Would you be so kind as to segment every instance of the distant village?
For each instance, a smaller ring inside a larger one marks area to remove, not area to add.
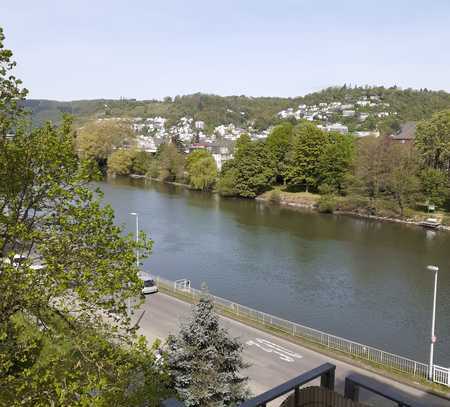
[[[252,140],[265,139],[271,131],[273,126],[261,131],[254,128],[250,125],[245,128],[238,127],[233,124],[222,124],[214,128],[210,135],[205,130],[205,122],[182,116],[174,126],[167,127],[167,119],[163,117],[152,117],[148,118],[136,117],[131,119],[119,118],[102,118],[97,120],[130,120],[137,139],[137,148],[150,153],[155,153],[159,145],[169,140],[178,139],[185,148],[186,153],[199,149],[207,149],[213,156],[220,171],[224,162],[232,158],[234,142],[244,133],[248,134]],[[277,113],[277,118],[284,120],[306,120],[314,123],[322,130],[328,132],[337,132],[343,134],[352,134],[357,137],[380,136],[380,131],[366,128],[364,124],[370,117],[380,119],[398,115],[391,108],[389,103],[384,102],[379,96],[373,95],[371,96],[364,96],[355,101],[335,102],[322,102],[310,105],[301,104],[296,107],[288,108]],[[414,138],[415,128],[415,123],[405,123],[398,134],[392,134],[391,138],[402,143],[408,142]],[[359,130],[350,131],[349,126],[343,123],[349,122],[358,124]]]

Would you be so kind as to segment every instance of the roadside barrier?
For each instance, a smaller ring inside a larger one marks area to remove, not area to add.
[[[417,378],[428,380],[429,365],[366,345],[365,345],[298,324],[251,308],[208,293],[208,295],[219,309],[240,318],[247,319],[290,336],[305,340],[321,346],[327,349],[337,351],[358,359],[374,363],[411,376]],[[191,287],[189,280],[184,280],[182,285],[179,280],[175,282],[156,276],[157,285],[163,287],[170,292],[181,294],[197,301],[205,293],[200,290]],[[433,365],[433,382],[450,387],[450,368]]]

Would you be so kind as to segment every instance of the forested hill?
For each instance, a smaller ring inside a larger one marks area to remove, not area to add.
[[[432,91],[425,89],[418,90],[408,89],[376,87],[349,87],[345,85],[341,87],[332,87],[300,97],[292,98],[233,96],[219,96],[200,93],[172,98],[168,97],[161,101],[157,100],[136,100],[132,99],[110,100],[103,99],[95,100],[83,100],[68,102],[62,102],[47,100],[30,99],[25,102],[26,107],[32,112],[33,123],[37,125],[49,120],[57,123],[60,119],[63,112],[71,113],[77,117],[80,122],[97,117],[148,117],[161,116],[167,118],[169,125],[175,122],[183,116],[189,116],[205,122],[207,131],[218,125],[232,123],[239,127],[254,122],[254,127],[262,129],[274,124],[279,120],[277,113],[285,109],[292,108],[296,109],[300,104],[312,105],[332,102],[351,103],[365,97],[376,96],[389,105],[391,110],[396,112],[395,120],[399,122],[420,120],[431,117],[431,113],[450,108],[450,93],[443,91]]]

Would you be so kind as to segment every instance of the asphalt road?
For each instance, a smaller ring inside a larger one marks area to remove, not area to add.
[[[392,386],[405,393],[419,403],[426,407],[443,406],[450,407],[450,402],[417,389],[403,384],[351,365],[320,354],[236,321],[221,316],[221,321],[228,330],[232,336],[239,338],[244,345],[244,358],[251,366],[244,372],[249,378],[249,385],[254,395],[259,394],[300,374],[327,362],[337,365],[335,390],[343,394],[345,377],[352,372],[360,373],[375,379],[388,386]],[[161,293],[147,295],[144,306],[136,313],[137,317],[145,311],[139,324],[141,333],[147,337],[151,343],[158,338],[164,341],[168,334],[177,332],[180,321],[185,320],[190,314],[191,305],[180,300]],[[393,404],[361,390],[359,399],[375,406],[393,406]],[[270,405],[278,405],[281,403],[275,402]]]

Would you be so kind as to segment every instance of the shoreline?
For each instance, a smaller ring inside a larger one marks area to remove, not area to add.
[[[416,226],[427,230],[450,231],[450,226],[441,225],[436,228],[427,228],[421,225],[419,221],[381,216],[364,214],[357,212],[336,210],[328,214],[333,215],[338,215],[351,216],[364,219],[369,219],[381,222],[399,223],[403,224]],[[269,199],[260,195],[255,198],[256,200],[279,206],[293,209],[297,208],[302,209],[307,209],[319,213],[318,207],[314,204],[300,203],[285,201],[281,200],[280,202],[276,203],[271,203]]]
[[[450,231],[450,226],[441,225],[435,229],[423,227],[420,223],[422,221],[418,221],[373,215],[364,214],[356,212],[335,210],[331,215],[339,215],[350,216],[382,222],[399,223],[407,225],[412,225],[424,229],[442,231]],[[254,198],[255,201],[265,202],[264,203],[278,206],[291,209],[307,209],[319,213],[317,206],[313,203],[291,202],[284,200],[279,200],[281,202],[273,203],[266,197],[261,194]],[[161,180],[143,175],[131,174],[127,177],[134,179],[143,179],[171,185],[179,186],[191,190],[195,190],[187,184],[169,181],[161,181]],[[214,195],[218,192],[208,191]],[[244,197],[239,199],[245,199]]]

